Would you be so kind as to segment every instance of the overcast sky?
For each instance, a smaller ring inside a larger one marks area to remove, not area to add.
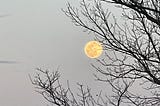
[[[67,0],[0,0],[0,15],[5,17],[0,17],[0,81],[0,105],[3,106],[46,106],[44,100],[41,95],[37,94],[29,79],[28,74],[32,75],[35,71],[35,68],[39,68],[53,70],[60,66],[60,71],[62,76],[62,80],[69,80],[73,85],[77,82],[82,82],[91,86],[95,85],[87,82],[93,81],[93,78],[91,70],[93,69],[90,64],[94,59],[90,59],[85,55],[83,50],[84,46],[88,41],[93,40],[94,37],[83,32],[81,28],[74,26],[69,18],[65,16],[61,9],[61,8],[65,8]],[[69,0],[73,5],[77,5],[78,0]]]

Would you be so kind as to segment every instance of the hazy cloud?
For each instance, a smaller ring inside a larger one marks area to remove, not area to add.
[[[18,62],[14,61],[8,61],[0,60],[0,64],[4,63],[5,64],[14,64]]]

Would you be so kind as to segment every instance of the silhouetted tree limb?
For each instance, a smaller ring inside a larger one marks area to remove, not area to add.
[[[99,93],[97,96],[97,97],[92,94],[91,93],[91,89],[79,83],[77,83],[78,89],[79,91],[80,92],[75,95],[71,89],[69,85],[69,82],[67,82],[68,87],[63,87],[59,80],[60,76],[61,75],[57,72],[59,71],[51,72],[47,71],[49,70],[43,70],[38,68],[37,70],[37,74],[33,77],[35,78],[31,78],[31,75],[30,78],[32,83],[35,87],[36,91],[42,95],[45,99],[46,100],[51,103],[56,105],[57,106],[107,106],[106,102],[103,99],[101,94]]]

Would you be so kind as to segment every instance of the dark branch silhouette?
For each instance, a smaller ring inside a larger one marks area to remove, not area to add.
[[[91,89],[79,83],[77,83],[77,84],[79,91],[80,92],[75,95],[72,91],[69,85],[69,82],[67,82],[67,87],[65,88],[61,85],[59,80],[60,76],[58,72],[59,71],[52,72],[52,73],[46,70],[38,69],[37,68],[37,73],[34,78],[29,77],[32,83],[35,87],[37,92],[41,94],[47,101],[54,104],[58,106],[91,106],[89,105],[96,106],[106,106],[106,104],[102,98],[100,93],[96,96],[98,96],[97,99],[91,94]]]

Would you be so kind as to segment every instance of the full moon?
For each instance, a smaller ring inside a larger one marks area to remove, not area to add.
[[[102,53],[103,49],[101,44],[97,41],[90,41],[85,45],[84,50],[86,55],[90,58],[98,58]]]

